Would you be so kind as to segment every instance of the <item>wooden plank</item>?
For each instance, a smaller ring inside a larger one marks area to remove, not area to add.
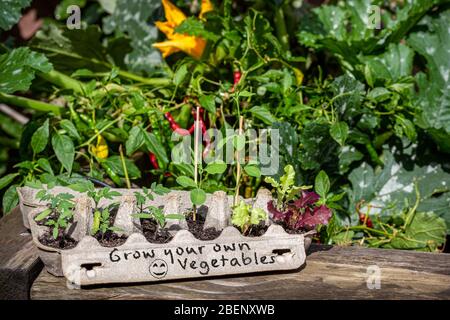
[[[164,282],[160,283],[89,287],[78,290],[66,289],[64,278],[56,278],[43,271],[32,286],[31,299],[189,299],[352,299],[450,299],[450,255],[413,252],[396,250],[370,249],[355,247],[343,247],[313,246],[305,266],[300,270],[284,273],[271,273],[248,275],[237,277],[222,277],[197,280]],[[381,289],[367,289],[367,266],[376,265],[381,269]]]
[[[0,219],[0,300],[11,299],[29,299],[29,290],[32,283],[44,266],[38,257],[37,250],[33,244],[31,235],[23,225],[22,217],[18,206],[8,215]]]

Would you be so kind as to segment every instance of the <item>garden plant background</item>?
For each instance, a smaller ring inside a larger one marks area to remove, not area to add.
[[[89,177],[113,187],[149,187],[154,181],[172,189],[193,188],[178,178],[192,176],[192,166],[173,163],[171,156],[173,130],[183,133],[194,124],[197,107],[202,107],[201,128],[238,129],[241,115],[246,129],[278,129],[280,133],[280,165],[275,180],[283,176],[285,165],[292,165],[297,185],[313,185],[334,213],[327,226],[319,226],[318,242],[343,245],[357,244],[375,247],[432,251],[443,250],[445,239],[450,230],[450,2],[442,0],[372,1],[368,0],[326,1],[277,0],[247,1],[67,0],[56,2],[34,1],[30,11],[31,0],[1,0],[0,5],[0,102],[4,104],[0,110],[0,188],[3,214],[10,212],[18,203],[17,186],[70,185]],[[236,178],[234,164],[219,173],[213,172],[202,181],[201,190],[208,192],[223,190],[231,194],[237,189],[246,198],[253,197],[260,186],[272,187],[260,173],[257,164],[246,165],[242,181]],[[23,26],[27,23],[38,32],[28,34]],[[80,25],[78,29],[75,9],[80,8]],[[43,7],[52,14],[42,18]],[[23,13],[22,24],[16,25]]]

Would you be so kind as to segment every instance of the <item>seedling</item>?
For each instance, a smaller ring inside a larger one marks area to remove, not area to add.
[[[287,165],[284,169],[285,175],[281,176],[279,181],[277,181],[271,177],[266,177],[264,182],[271,184],[274,189],[277,196],[276,208],[279,210],[284,210],[287,202],[296,198],[301,190],[306,190],[311,188],[311,186],[295,186],[295,173],[294,169],[292,165]]]
[[[95,235],[100,231],[103,237],[106,231],[120,231],[120,229],[115,227],[110,227],[110,214],[112,209],[119,204],[113,203],[106,208],[99,208],[99,204],[102,199],[112,199],[117,196],[121,195],[118,191],[113,191],[108,187],[96,189],[93,183],[89,181],[86,182],[70,185],[69,187],[76,191],[82,192],[86,192],[88,197],[90,197],[94,202],[94,206],[93,210],[94,212],[93,225],[91,231],[91,235]]]
[[[258,225],[261,221],[265,221],[267,218],[267,213],[260,208],[253,208],[251,205],[247,204],[242,200],[233,210],[231,221],[235,226],[239,227],[243,235],[246,235],[250,233],[253,226]]]
[[[132,216],[142,219],[154,219],[158,224],[161,229],[164,229],[167,223],[167,220],[171,219],[176,220],[180,220],[184,219],[184,215],[180,214],[169,214],[165,215],[162,209],[158,207],[150,205],[151,206],[145,206],[145,203],[154,199],[152,192],[161,195],[168,193],[170,190],[166,188],[161,185],[156,185],[156,183],[153,183],[150,190],[144,187],[142,192],[134,192],[136,199],[139,212]]]
[[[332,211],[326,204],[339,200],[339,197],[335,196],[329,197],[328,194],[330,182],[325,172],[321,171],[316,179],[316,192],[306,190],[312,188],[309,186],[294,186],[295,177],[295,173],[292,166],[288,165],[284,168],[285,174],[277,181],[270,177],[266,177],[265,181],[271,184],[275,189],[277,196],[277,202],[275,206],[273,201],[268,202],[268,210],[272,215],[274,221],[283,223],[286,228],[293,230],[309,230],[313,229],[317,226],[327,224],[332,215]]]
[[[42,189],[36,194],[36,198],[42,201],[49,201],[49,207],[43,211],[34,218],[35,221],[38,222],[45,220],[45,225],[46,225],[52,228],[52,235],[54,239],[57,239],[59,235],[64,239],[65,235],[64,231],[73,218],[73,211],[75,204],[73,200],[74,196],[70,194],[66,193],[61,193],[57,195],[53,195],[49,193],[46,189]]]

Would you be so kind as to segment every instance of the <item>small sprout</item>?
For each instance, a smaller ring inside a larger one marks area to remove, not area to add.
[[[154,219],[158,224],[160,228],[165,228],[168,219],[181,220],[185,218],[184,215],[178,214],[169,214],[165,215],[162,209],[151,205],[145,206],[146,202],[154,200],[152,192],[156,194],[162,195],[167,193],[171,191],[159,184],[153,183],[150,189],[144,187],[142,192],[133,192],[136,198],[136,202],[139,212],[133,215],[134,217],[142,219]]]
[[[267,213],[263,210],[259,208],[253,208],[251,205],[247,204],[242,200],[233,210],[231,222],[236,226],[240,228],[241,232],[245,235],[248,234],[252,226],[257,225],[262,221],[265,221],[267,218]]]
[[[294,168],[290,165],[286,165],[284,169],[285,174],[280,177],[280,181],[277,181],[271,177],[266,177],[264,182],[271,184],[275,191],[277,198],[276,209],[280,210],[284,209],[285,205],[288,201],[293,200],[298,195],[300,190],[306,190],[311,188],[311,186],[295,186],[295,173]]]

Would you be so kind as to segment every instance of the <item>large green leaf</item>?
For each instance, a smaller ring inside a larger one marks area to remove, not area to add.
[[[406,227],[405,232],[398,233],[386,247],[388,248],[403,249],[411,249],[423,251],[435,251],[444,244],[446,237],[447,229],[445,221],[432,212],[417,212],[414,217],[410,225]]]
[[[411,169],[407,169],[400,163],[396,161],[393,155],[388,150],[383,153],[384,159],[384,168],[375,170],[366,163],[351,172],[348,177],[353,187],[348,192],[350,200],[350,211],[354,214],[353,221],[357,223],[356,208],[357,204],[364,201],[359,211],[371,214],[380,214],[380,216],[391,216],[400,212],[413,206],[416,201],[416,194],[415,189],[417,185],[420,197],[418,212],[433,212],[444,219],[450,227],[450,180],[450,174],[444,172],[440,166],[436,165],[428,165],[423,167],[416,165]]]
[[[110,33],[119,31],[126,34],[131,40],[131,46],[134,50],[125,57],[125,62],[131,71],[144,71],[149,72],[155,69],[161,62],[161,56],[159,52],[152,47],[152,43],[156,41],[158,34],[156,27],[148,21],[154,12],[161,6],[161,2],[156,0],[136,0],[132,1],[126,0],[117,0],[112,14],[104,19],[103,23],[104,31]]]
[[[413,61],[414,53],[412,49],[406,45],[402,44],[389,44],[387,51],[380,55],[375,55],[363,57],[360,57],[361,62],[367,65],[370,69],[371,74],[374,79],[390,80],[392,82],[399,80],[403,77],[410,76],[412,73]]]
[[[0,3],[0,29],[8,30],[16,23],[17,23],[21,16],[21,10],[26,7],[30,5],[31,0],[2,0]]]
[[[370,9],[372,5],[380,5],[378,0],[348,0],[337,5],[323,5],[314,9],[311,15],[309,15],[302,21],[298,35],[299,41],[310,47],[327,50],[337,56],[345,68],[352,71],[358,69],[359,62],[358,55],[368,55],[388,47],[389,43],[396,43],[436,4],[444,3],[446,0],[404,0],[393,13],[386,9],[382,14],[383,26],[379,31],[368,22],[372,15]]]
[[[450,31],[448,27],[450,19],[450,9],[440,14],[438,18],[425,17],[421,22],[422,30],[412,34],[408,39],[408,43],[421,55],[426,59],[429,72],[428,78],[424,73],[419,73],[416,78],[419,87],[419,91],[415,102],[421,112],[419,116],[418,124],[429,132],[439,145],[443,151],[450,152],[450,109]]]
[[[76,30],[70,30],[66,28],[60,28],[51,24],[44,27],[37,32],[31,43],[32,48],[45,53],[58,71],[70,73],[80,69],[87,69],[91,71],[107,72],[111,70],[112,66],[116,64],[120,65],[120,61],[114,60],[114,50],[102,44],[102,33],[99,27],[94,25],[89,26],[85,29]],[[126,50],[126,46],[122,45],[122,50]]]
[[[0,56],[0,92],[9,94],[18,91],[27,91],[35,77],[35,71],[40,71],[46,73],[51,71],[53,67],[52,66],[44,55],[30,50],[29,48],[23,47],[12,50],[6,54]]]
[[[326,123],[313,121],[308,123],[307,123],[300,136],[300,142],[301,146],[298,154],[302,168],[306,170],[313,169],[319,169],[321,165],[327,162],[332,162],[336,155],[338,145],[332,138],[329,132],[330,126]]]

